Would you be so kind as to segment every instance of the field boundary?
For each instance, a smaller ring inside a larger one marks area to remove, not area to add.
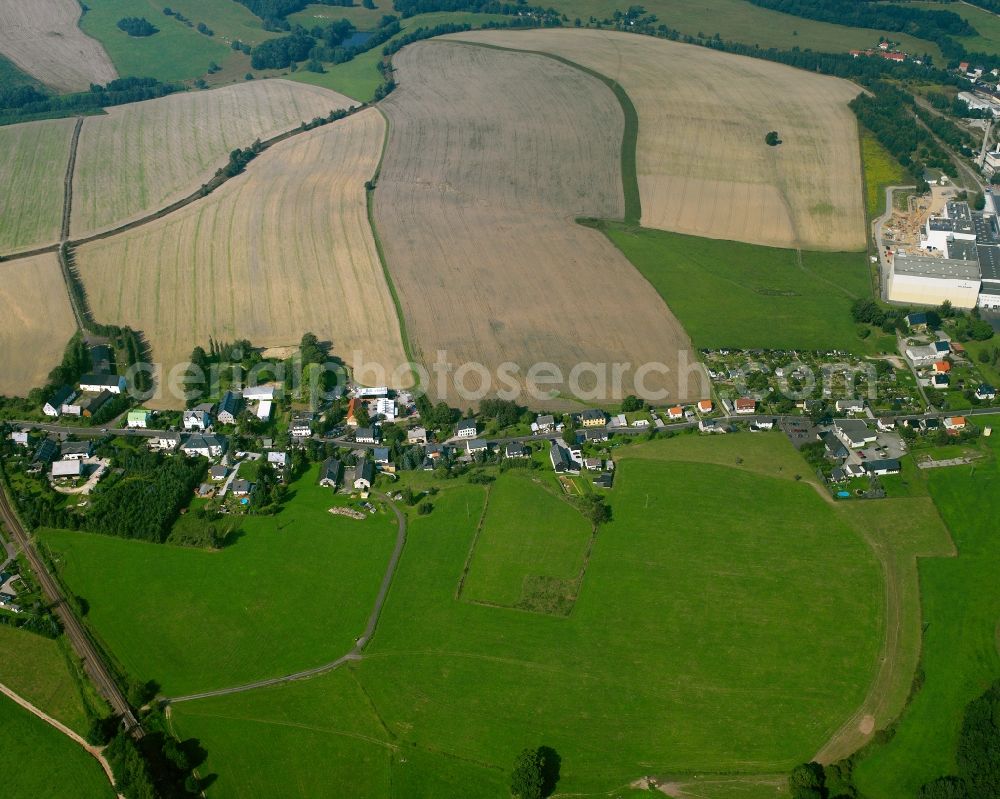
[[[460,601],[466,579],[471,567],[475,549],[483,528],[489,505],[489,501],[492,490],[492,483],[486,487],[486,493],[482,511],[473,536],[455,593],[455,599]]]
[[[374,192],[377,186],[389,140],[391,123],[387,115],[378,106],[374,106],[385,122],[385,129],[379,159],[374,172],[366,187],[366,212],[377,254],[395,309],[400,330],[400,335],[404,353],[411,363],[415,360],[407,331],[405,318],[399,296],[394,284],[374,217]],[[410,372],[416,387],[417,383],[415,371],[411,368]]]
[[[624,202],[624,216],[622,221],[626,224],[639,225],[642,213],[637,174],[637,152],[639,119],[637,112],[630,98],[622,86],[615,80],[603,74],[563,57],[544,51],[515,49],[491,44],[455,39],[447,42],[462,45],[518,54],[530,54],[549,58],[586,74],[600,81],[612,91],[622,110],[624,118],[624,126],[620,157],[622,183]]]

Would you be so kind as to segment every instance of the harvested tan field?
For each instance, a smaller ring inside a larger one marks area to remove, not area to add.
[[[0,395],[24,396],[32,389],[43,385],[49,372],[60,363],[67,343],[77,330],[65,286],[55,253],[0,263],[0,317],[4,322],[0,327]]]
[[[76,261],[96,318],[141,329],[151,344],[153,359],[168,368],[187,359],[196,343],[206,347],[209,337],[228,342],[244,337],[263,347],[296,345],[306,330],[333,343],[334,353],[349,362],[354,349],[363,351],[365,358],[394,365],[405,361],[397,317],[368,225],[364,184],[375,172],[384,136],[384,119],[373,108],[275,145],[212,195],[160,220],[78,249]],[[158,403],[161,408],[184,404],[168,396]]]
[[[0,127],[0,194],[0,255],[58,241],[61,225],[65,176],[75,119],[61,119],[18,124]]]
[[[780,64],[634,34],[592,30],[539,30],[519,32],[482,32],[455,34],[453,38],[507,47],[548,52],[580,64],[618,81],[632,100],[639,117],[637,168],[644,226],[701,236],[774,246],[824,250],[859,250],[865,247],[863,195],[856,121],[846,103],[861,91],[848,81],[816,75]],[[777,130],[783,143],[769,148],[763,140],[769,130]]]
[[[0,0],[0,53],[26,72],[43,82],[61,91],[82,91],[88,89],[91,83],[104,84],[118,76],[108,55],[101,44],[83,33],[78,26],[82,8],[76,0]]]
[[[596,79],[548,58],[432,40],[407,47],[394,60],[400,87],[381,105],[390,119],[390,137],[375,197],[376,224],[403,309],[416,359],[429,366],[443,349],[452,365],[478,361],[493,373],[504,361],[519,364],[521,379],[535,362],[554,362],[565,376],[579,362],[665,362],[674,368],[678,351],[690,347],[686,334],[661,299],[602,234],[574,223],[577,216],[622,216],[624,203],[619,158],[624,117],[613,93]],[[466,400],[452,385],[443,392],[434,384],[431,392],[465,408]],[[654,374],[647,383],[650,389],[669,386],[675,381]],[[464,384],[472,391],[483,377],[472,372]],[[633,391],[631,379],[625,379],[626,393]]]
[[[88,117],[83,125],[75,170],[72,227],[74,237],[115,226],[165,206],[193,192],[227,162],[231,150],[250,146],[256,138],[266,139],[333,110],[356,104],[347,97],[325,89],[283,80],[264,80],[232,85],[208,91],[187,92],[153,100],[110,108],[106,116]]]

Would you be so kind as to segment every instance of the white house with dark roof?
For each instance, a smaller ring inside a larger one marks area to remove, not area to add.
[[[90,457],[92,453],[92,443],[89,441],[65,441],[60,448],[60,455],[65,460],[84,460]]]
[[[181,446],[181,451],[187,455],[192,457],[201,455],[207,458],[212,458],[221,456],[226,448],[223,440],[213,435],[191,434]]]
[[[75,399],[76,393],[72,387],[68,386],[61,386],[49,399],[43,407],[43,411],[47,416],[54,417],[60,416],[63,412],[63,406]]]
[[[476,421],[473,419],[464,419],[457,424],[455,433],[458,438],[475,438],[478,432],[478,427]]]
[[[104,374],[89,374],[81,377],[80,382],[80,391],[98,393],[105,390],[115,394],[119,394],[126,390],[126,382],[124,376]]]
[[[203,431],[209,428],[212,422],[211,417],[206,411],[197,409],[192,409],[183,411],[182,424],[184,429],[188,431],[198,430]]]
[[[242,406],[242,399],[239,394],[230,390],[225,392],[220,400],[217,410],[217,418],[220,423],[230,425],[234,424]]]

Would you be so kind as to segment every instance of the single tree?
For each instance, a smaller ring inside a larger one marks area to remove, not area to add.
[[[766,144],[772,147],[781,144],[781,140],[777,131],[771,131],[766,134],[765,139]]]
[[[518,799],[542,799],[544,780],[544,761],[538,750],[525,748],[517,757],[511,777],[511,794]]]

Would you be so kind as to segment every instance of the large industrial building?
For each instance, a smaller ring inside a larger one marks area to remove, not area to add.
[[[981,293],[985,277],[990,292],[996,292],[996,305],[1000,307],[1000,248],[996,215],[991,202],[987,213],[971,211],[966,202],[948,202],[943,216],[929,218],[925,226],[918,251],[910,252],[901,248],[887,254],[889,272],[887,281],[888,299],[896,303],[937,306],[948,300],[955,308],[970,309],[983,304]]]

